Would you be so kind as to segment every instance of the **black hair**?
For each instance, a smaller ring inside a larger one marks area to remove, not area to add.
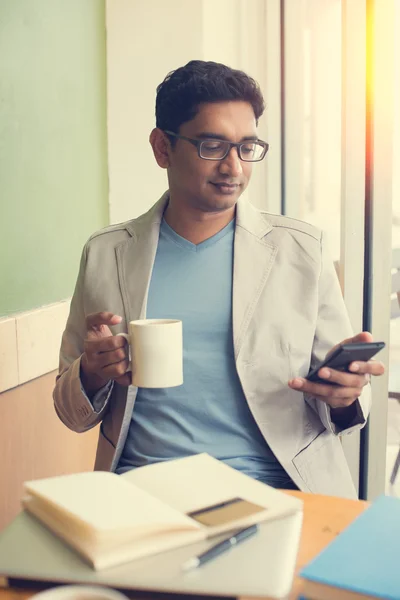
[[[265,106],[262,93],[257,82],[241,70],[233,69],[220,63],[197,60],[192,60],[184,66],[168,73],[162,83],[157,86],[156,107],[156,127],[178,133],[182,124],[193,119],[196,115],[200,104],[205,103],[232,101],[245,101],[252,105],[256,122],[263,113]]]

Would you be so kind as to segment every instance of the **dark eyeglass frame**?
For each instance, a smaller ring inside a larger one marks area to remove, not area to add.
[[[177,134],[168,130],[163,130],[166,135],[187,141],[194,145],[197,149],[198,155],[202,160],[220,161],[225,159],[231,151],[232,147],[236,147],[240,159],[244,162],[259,162],[263,160],[269,148],[269,144],[266,142],[258,139],[256,140],[249,140],[245,142],[235,143],[220,139],[212,138],[205,140],[200,140],[191,138]],[[201,151],[202,144],[212,141],[227,143],[227,152],[221,157],[213,158],[202,156]],[[248,145],[250,143],[254,143],[263,147],[263,152],[260,158],[250,160],[242,157],[241,150],[242,146]]]

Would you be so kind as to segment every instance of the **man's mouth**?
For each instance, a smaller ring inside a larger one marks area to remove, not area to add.
[[[220,193],[227,194],[231,194],[235,193],[238,189],[239,188],[239,184],[234,183],[218,182],[210,182]]]

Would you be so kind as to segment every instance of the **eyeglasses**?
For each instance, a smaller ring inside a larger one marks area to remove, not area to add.
[[[263,160],[269,148],[269,143],[260,140],[237,143],[217,139],[199,140],[180,135],[170,131],[164,130],[167,135],[187,141],[194,145],[197,149],[199,157],[206,160],[210,160],[219,161],[225,159],[228,155],[232,147],[236,147],[240,160],[247,162],[257,162]]]

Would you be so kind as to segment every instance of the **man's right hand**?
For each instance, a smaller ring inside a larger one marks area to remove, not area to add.
[[[127,341],[121,336],[113,336],[109,326],[121,323],[121,317],[110,312],[100,312],[91,314],[86,317],[86,327],[87,331],[84,343],[84,352],[81,359],[81,378],[82,384],[88,396],[91,397],[111,380],[115,380],[119,385],[127,386],[131,385],[131,373],[127,371],[129,364]]]

